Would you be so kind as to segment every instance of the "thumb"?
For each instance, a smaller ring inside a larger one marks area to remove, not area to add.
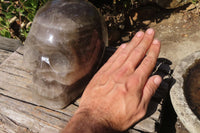
[[[148,105],[147,102],[148,104],[151,98],[154,94],[157,89],[161,83],[162,82],[162,78],[160,76],[156,75],[155,75],[151,77],[150,77],[144,87],[143,91],[142,102],[145,102],[143,103]]]

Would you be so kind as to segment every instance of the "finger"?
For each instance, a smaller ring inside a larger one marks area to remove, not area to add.
[[[140,43],[132,52],[126,61],[123,66],[130,70],[130,73],[133,72],[138,65],[144,57],[145,56],[147,51],[152,43],[154,36],[155,33],[153,29],[148,29],[145,33],[144,37]]]
[[[119,52],[119,54],[115,59],[114,61],[113,59],[113,63],[111,67],[112,71],[114,71],[122,65],[123,65],[126,60],[134,48],[138,46],[138,45],[141,41],[144,35],[145,34],[141,31],[139,31],[127,45],[124,49]]]
[[[127,83],[127,86],[129,89],[130,94],[135,93],[135,90],[132,89],[131,86],[134,86],[134,82],[137,82],[137,86],[138,90],[136,91],[138,96],[142,95],[142,89],[144,88],[145,84],[146,83],[148,78],[154,67],[159,53],[160,47],[160,42],[156,40],[155,42],[154,40],[149,50],[148,54],[144,59],[140,65],[138,67],[134,73],[130,75]]]
[[[146,81],[149,76],[152,72],[152,71],[155,66],[160,50],[160,42],[158,40],[154,40],[152,44],[149,49],[147,56],[146,56],[138,67],[135,72],[135,74],[140,76],[141,80]]]
[[[129,43],[129,44],[126,49],[127,51],[125,52],[130,53],[131,53],[134,48],[138,46],[139,42],[140,43],[144,36],[144,32],[142,31],[138,31],[135,35],[131,40]]]
[[[102,72],[104,72],[105,71],[109,69],[107,68],[111,68],[110,67],[119,55],[119,53],[128,45],[125,43],[123,44],[121,44],[114,54],[109,58],[107,62],[103,65],[99,71]]]
[[[154,94],[157,89],[161,83],[162,82],[162,78],[160,76],[156,75],[151,77],[150,77],[146,84],[145,85],[144,90],[143,88],[143,93],[141,101],[141,105],[147,106],[145,107],[146,109],[151,98]]]

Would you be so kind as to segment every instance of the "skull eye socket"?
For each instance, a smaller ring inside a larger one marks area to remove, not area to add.
[[[31,46],[27,47],[24,53],[24,62],[27,69],[32,71],[35,72],[35,71],[44,73],[49,72],[53,72],[59,74],[65,75],[71,71],[73,71],[73,66],[71,65],[74,65],[73,56],[69,53],[65,55],[60,51],[53,50],[41,51],[42,50],[35,47],[29,47]]]
[[[67,73],[71,68],[71,62],[69,62],[68,58],[64,55],[61,53],[56,53],[51,55],[50,55],[48,59],[46,57],[45,61],[48,65],[49,64],[50,67],[54,72],[59,73]]]

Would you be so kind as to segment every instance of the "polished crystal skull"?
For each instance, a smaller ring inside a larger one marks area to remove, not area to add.
[[[97,68],[101,61],[105,46],[107,43],[107,32],[102,17],[94,6],[87,2],[82,0],[54,0],[49,2],[43,7],[38,11],[34,19],[31,29],[25,42],[25,49],[24,58],[25,66],[30,69],[33,75],[33,92],[39,95],[34,97],[43,96],[37,99],[41,104],[46,106],[58,108],[62,108],[68,104],[78,96],[82,92],[84,87],[88,80]],[[44,100],[45,98],[52,101]]]

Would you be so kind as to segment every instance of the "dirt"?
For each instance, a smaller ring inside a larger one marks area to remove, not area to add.
[[[165,57],[169,59],[173,62],[172,67],[175,68],[176,64],[184,57],[196,51],[200,50],[200,19],[199,14],[196,13],[195,9],[194,9],[190,11],[185,10],[179,11],[181,12],[171,14],[170,17],[157,24],[152,24],[151,27],[153,27],[156,31],[157,32],[156,37],[157,38],[161,41],[161,50],[160,57]]]
[[[148,5],[136,7],[133,7],[127,11],[121,10],[123,11],[119,11],[116,13],[115,11],[105,7],[102,12],[106,22],[108,28],[109,36],[109,45],[114,45],[118,44],[119,45],[124,42],[129,41],[134,34],[139,30],[145,30],[150,27],[154,28],[157,32],[157,37],[161,41],[167,41],[165,40],[176,41],[181,40],[188,37],[200,29],[199,24],[199,13],[195,13],[198,11],[197,10],[194,6],[191,6],[194,4],[184,6],[176,9],[169,9],[171,10],[164,9],[156,5],[152,4],[148,4]]]
[[[130,40],[138,30],[145,30],[150,27],[156,29],[156,38],[160,40],[162,45],[161,50],[160,57],[164,57],[167,58],[173,62],[172,66],[174,69],[179,60],[195,51],[200,50],[200,19],[199,15],[200,13],[198,9],[195,5],[191,4],[186,5],[182,7],[175,9],[169,9],[169,10],[161,8],[154,4],[144,5],[146,6],[131,7],[129,11],[124,10],[120,10],[117,12],[110,10],[113,8],[104,7],[104,12],[102,11],[104,17],[108,28],[109,36],[109,45],[114,46],[119,45]]]
[[[151,24],[150,27],[152,27],[158,32],[157,37],[160,38],[160,41],[167,41],[176,42],[185,39],[196,39],[194,38],[190,38],[192,34],[193,34],[198,31],[199,31],[200,27],[199,26],[199,20],[200,20],[199,16],[198,16],[192,12],[181,11],[183,12],[175,13],[171,14],[169,18],[164,20],[161,22],[157,24]],[[167,45],[165,42],[163,45]]]

